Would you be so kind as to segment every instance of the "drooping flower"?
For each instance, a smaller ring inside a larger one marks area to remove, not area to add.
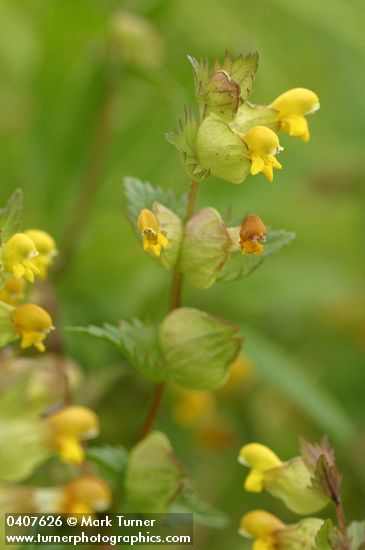
[[[307,120],[304,115],[310,114],[315,112],[320,108],[319,97],[312,91],[305,88],[294,88],[280,95],[271,103],[270,107],[274,109],[278,114],[277,119],[279,123],[280,130],[286,132],[291,136],[298,136],[306,143],[310,137]]]
[[[35,275],[39,274],[39,270],[34,262],[34,258],[39,254],[32,240],[28,236],[23,233],[17,233],[10,238],[5,245],[2,252],[2,259],[5,272],[11,273],[17,280],[24,276],[29,282],[34,282]]]
[[[240,232],[240,244],[242,251],[243,255],[252,254],[259,256],[263,251],[264,247],[262,243],[266,241],[266,228],[263,222],[258,216],[254,215],[248,215],[243,221],[241,225]]]
[[[111,489],[105,481],[95,476],[83,476],[73,480],[62,487],[63,498],[60,504],[60,511],[64,513],[75,513],[90,514],[94,512],[102,512],[109,508],[112,498]]]
[[[82,444],[83,441],[94,438],[99,434],[99,421],[97,416],[91,409],[81,406],[74,405],[65,407],[49,415],[46,420],[52,431],[51,442],[54,448],[59,455],[62,461],[69,463],[81,464],[84,460],[85,454]]]
[[[53,329],[52,320],[49,314],[42,308],[33,304],[24,304],[13,309],[10,314],[15,330],[21,338],[21,346],[23,349],[33,346],[41,352],[45,352],[45,348],[43,341],[47,336],[49,332]]]
[[[242,135],[242,138],[248,149],[248,157],[251,162],[251,174],[256,175],[262,171],[270,183],[273,179],[273,168],[281,169],[282,165],[276,160],[275,155],[284,149],[280,145],[278,136],[270,129],[264,126],[255,126]]]
[[[46,279],[47,277],[47,272],[49,267],[52,263],[54,258],[57,254],[56,244],[53,238],[47,232],[40,230],[35,229],[31,229],[24,232],[33,242],[39,254],[33,259],[33,263],[39,270],[39,274],[41,278]]]
[[[169,242],[167,238],[160,230],[160,226],[156,216],[153,212],[147,209],[143,209],[140,214],[137,223],[138,229],[143,239],[143,247],[146,252],[151,252],[158,257],[161,255],[161,249],[167,248],[169,246]]]
[[[24,298],[25,282],[23,278],[18,279],[12,278],[14,279],[7,280],[0,289],[0,300],[10,305],[14,305],[18,302]]]
[[[258,443],[250,443],[241,448],[238,459],[240,463],[251,468],[249,473],[244,482],[244,488],[248,491],[257,493],[264,490],[283,501],[290,510],[300,514],[310,514],[318,511],[328,504],[329,500],[314,487],[312,481],[312,472],[309,470],[302,457],[295,457],[285,462],[281,461],[279,457],[270,449],[266,446]]]
[[[252,550],[314,550],[317,533],[324,523],[323,520],[316,518],[306,518],[294,524],[286,525],[278,518],[272,514],[262,510],[253,510],[244,515],[241,519],[240,523],[239,534],[245,537],[254,539]]]

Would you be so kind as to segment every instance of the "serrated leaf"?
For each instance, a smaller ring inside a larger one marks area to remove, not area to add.
[[[0,245],[5,242],[15,233],[19,232],[21,228],[21,219],[23,198],[23,194],[21,190],[17,189],[10,198],[7,202],[4,208],[0,209]]]
[[[153,432],[132,449],[129,457],[125,480],[127,496],[127,501],[132,510],[141,513],[164,513],[168,511],[174,500],[182,489],[185,472],[175,455],[171,444],[166,435],[160,432]]]
[[[347,533],[350,540],[350,550],[363,550],[365,547],[365,521],[354,521],[348,526]]]
[[[249,53],[246,56],[240,55],[234,58],[227,52],[224,59],[223,63],[216,61],[213,68],[216,70],[222,69],[228,73],[231,78],[241,87],[241,96],[243,100],[247,99],[251,93],[253,87],[254,81],[258,66],[259,56],[258,52]]]
[[[154,187],[150,183],[131,176],[124,177],[124,185],[125,195],[127,199],[128,207],[128,213],[132,224],[135,226],[139,215],[142,209],[144,208],[152,210],[155,203],[160,203],[167,207],[180,216],[184,216],[185,214],[187,202],[187,196],[185,193],[180,197],[176,197],[175,193],[171,189],[165,190],[159,187]]]
[[[231,241],[226,227],[219,213],[214,208],[204,208],[193,216],[188,222],[185,227],[180,256],[180,265],[183,275],[194,285],[200,288],[208,288],[213,285],[219,273],[229,256]]]
[[[237,335],[238,327],[201,311],[191,308],[180,308],[170,313],[164,320],[160,328],[160,336],[161,346],[169,373],[182,386],[193,389],[213,389],[219,387],[225,382],[229,366],[237,356],[242,346],[242,341]]]
[[[279,251],[284,247],[289,245],[295,238],[295,233],[282,230],[268,231],[267,240],[264,246],[264,251],[260,256],[250,255],[243,255],[240,251],[233,253],[218,276],[218,280],[224,282],[228,282],[247,277],[252,273],[263,263],[265,259]],[[236,239],[238,242],[239,236],[239,230],[237,227],[236,232]]]
[[[70,327],[70,330],[90,335],[107,341],[116,345],[131,365],[137,369],[144,375],[150,379],[156,381],[161,381],[167,378],[167,373],[159,342],[158,327],[153,324],[146,324],[136,319],[131,322],[121,321],[120,326],[116,327],[106,323],[101,327],[94,326],[82,327]]]
[[[201,181],[209,175],[209,171],[201,165],[197,154],[196,145],[198,126],[191,113],[186,112],[184,120],[179,120],[179,127],[176,131],[165,134],[167,141],[175,147],[179,151],[182,164],[183,164],[188,175],[195,181]]]

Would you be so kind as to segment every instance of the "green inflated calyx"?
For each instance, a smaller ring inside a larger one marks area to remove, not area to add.
[[[242,345],[242,341],[237,335],[238,327],[232,324],[193,308],[180,308],[170,313],[164,320],[160,328],[160,341],[162,350],[170,376],[177,382],[185,387],[195,389],[212,389],[217,388],[225,382],[230,365],[238,355]]]
[[[204,208],[190,219],[185,227],[181,250],[180,261],[180,266],[184,276],[194,285],[200,288],[207,288],[213,285],[218,275],[228,258],[231,250],[231,240],[227,229],[219,213],[214,208]]]
[[[164,513],[168,511],[175,498],[183,488],[184,469],[179,463],[174,453],[169,440],[165,434],[156,431],[150,434],[133,448],[130,454],[125,478],[128,504],[133,511],[141,513]]]

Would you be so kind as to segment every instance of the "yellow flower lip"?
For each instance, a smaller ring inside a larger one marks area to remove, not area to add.
[[[284,149],[280,146],[278,135],[270,129],[264,126],[254,126],[244,134],[239,135],[246,145],[248,150],[247,156],[251,162],[251,174],[256,175],[262,171],[270,183],[273,179],[273,168],[282,169],[281,165],[275,157],[276,154]]]
[[[47,312],[42,308],[33,304],[25,304],[17,307],[10,314],[14,325],[15,331],[22,337],[21,344],[21,348],[27,348],[33,345],[41,352],[45,351],[45,347],[43,341],[50,331],[54,329],[51,318]]]
[[[169,246],[169,242],[167,238],[160,230],[160,226],[156,216],[151,210],[146,209],[142,209],[137,221],[137,227],[143,239],[143,247],[146,252],[151,252],[158,257],[161,255],[161,250]]]
[[[271,103],[270,107],[278,111],[280,117],[299,116],[314,113],[320,108],[320,104],[318,96],[310,89],[297,87],[289,90],[280,95]]]
[[[282,462],[276,454],[268,447],[259,443],[249,443],[242,447],[239,454],[238,461],[245,466],[249,466],[257,468],[263,471],[280,466]]]

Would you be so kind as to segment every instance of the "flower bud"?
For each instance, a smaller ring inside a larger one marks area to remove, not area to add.
[[[242,251],[242,253],[246,255],[252,253],[258,256],[263,252],[264,247],[262,243],[266,241],[266,228],[262,221],[258,216],[254,215],[250,215],[245,218],[242,223],[240,229],[240,244]]]
[[[34,276],[40,272],[32,260],[39,254],[32,240],[28,236],[23,233],[17,233],[8,240],[5,245],[2,252],[2,259],[5,272],[11,273],[17,280],[24,276],[29,282],[34,282]]]
[[[25,233],[33,242],[39,254],[33,259],[33,264],[38,268],[40,277],[46,280],[47,276],[47,272],[49,267],[52,263],[54,258],[57,254],[57,250],[55,241],[49,234],[44,231],[35,229],[25,231]]]
[[[99,421],[97,415],[91,410],[82,406],[68,406],[57,411],[46,418],[46,422],[52,430],[51,443],[54,448],[59,455],[62,461],[71,463],[80,464],[84,461],[85,455],[82,445],[82,441],[94,438],[99,434]]]
[[[248,149],[248,157],[251,162],[251,174],[256,175],[262,171],[270,183],[273,179],[273,168],[279,169],[283,168],[280,163],[276,160],[275,155],[284,149],[280,145],[278,137],[272,130],[264,126],[255,126],[242,135],[242,138]]]
[[[162,249],[169,247],[169,242],[165,235],[161,232],[159,223],[155,215],[151,210],[143,209],[140,214],[137,222],[137,226],[143,240],[143,247],[145,252],[152,252],[155,256],[160,257]]]
[[[284,502],[289,509],[299,514],[307,514],[314,513],[321,509],[328,504],[328,499],[319,493],[313,486],[311,473],[301,457],[296,457],[286,462],[282,462],[277,455],[266,446],[256,443],[252,443],[244,446],[240,451],[239,458],[240,463],[251,467],[251,470],[245,481],[244,488],[250,492],[260,492],[264,489]]]
[[[312,550],[316,547],[315,543],[317,534],[325,521],[317,518],[306,518],[294,524],[286,525],[278,518],[272,514],[262,510],[254,510],[246,514],[241,518],[239,532],[242,536],[256,539],[252,548],[259,550]]]
[[[298,136],[305,142],[309,141],[310,136],[307,122],[304,115],[316,112],[320,107],[319,99],[317,95],[309,89],[303,88],[294,88],[280,95],[271,103],[270,107],[276,111],[279,124],[280,130],[286,132],[292,136]]]
[[[45,347],[43,341],[51,330],[53,330],[52,320],[48,313],[42,308],[33,304],[25,304],[17,307],[11,311],[10,315],[16,332],[21,338],[21,347],[24,349],[34,345],[38,351],[43,352],[45,351]]]

